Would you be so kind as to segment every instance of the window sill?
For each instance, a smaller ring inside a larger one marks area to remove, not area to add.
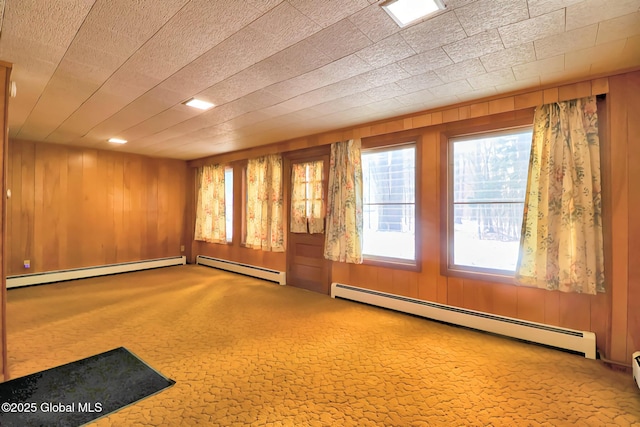
[[[473,270],[461,269],[454,267],[443,268],[442,275],[450,277],[457,277],[465,279],[470,279],[490,282],[510,284],[514,285],[516,284],[515,275],[514,273],[497,270]]]
[[[419,263],[416,261],[389,258],[368,256],[363,256],[363,265],[369,265],[393,269],[420,272],[421,270]]]

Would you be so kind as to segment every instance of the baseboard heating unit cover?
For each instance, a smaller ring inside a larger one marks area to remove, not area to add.
[[[122,263],[65,270],[61,270],[24,275],[8,276],[6,280],[6,287],[9,288],[34,285],[86,278],[107,275],[164,267],[180,265],[186,264],[186,257],[182,256],[172,257]]]
[[[450,306],[362,288],[332,282],[331,291],[331,297],[351,300],[419,316],[447,323],[519,339],[584,354],[585,358],[596,359],[596,339],[594,333],[563,328],[497,315]]]
[[[206,256],[198,255],[196,258],[196,264],[203,265],[223,270],[241,274],[277,283],[281,285],[286,285],[286,273],[279,271],[235,262]]]

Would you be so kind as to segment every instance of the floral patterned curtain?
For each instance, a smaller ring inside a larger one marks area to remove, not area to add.
[[[324,257],[329,260],[352,263],[362,263],[362,246],[363,216],[362,205],[363,201],[361,151],[361,143],[359,139],[332,144],[328,188],[327,219]]]
[[[196,219],[194,239],[208,242],[219,243],[226,243],[225,193],[225,170],[223,166],[219,165],[208,165],[197,168],[197,181],[199,184],[197,195]]]
[[[284,252],[283,203],[282,176],[282,158],[278,155],[271,155],[249,160],[247,167],[247,189],[246,236],[245,245],[251,248],[279,252]]]
[[[323,178],[323,160],[313,162],[295,163],[292,166],[291,219],[290,230],[295,233],[324,233],[323,195],[323,190],[322,186]]]
[[[603,237],[601,211],[601,188],[598,122],[595,96],[540,106],[535,113],[531,155],[519,258],[516,273],[517,280],[522,283],[552,290],[592,294],[604,291]]]

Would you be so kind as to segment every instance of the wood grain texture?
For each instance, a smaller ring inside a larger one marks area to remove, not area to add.
[[[640,262],[629,262],[640,259],[640,229],[630,219],[631,212],[640,210],[640,192],[632,193],[632,183],[640,182],[638,167],[640,160],[637,123],[640,98],[638,87],[640,71],[591,81],[544,87],[514,94],[416,114],[399,119],[365,124],[354,128],[341,130],[340,135],[379,136],[392,138],[394,133],[411,127],[421,136],[421,199],[419,212],[421,267],[420,272],[401,272],[381,266],[333,263],[332,274],[334,281],[418,298],[461,307],[467,307],[504,315],[558,326],[595,331],[599,348],[609,359],[628,363],[629,351],[640,346],[640,271]],[[557,101],[561,98],[582,96],[588,93],[606,93],[609,116],[603,125],[611,149],[602,155],[612,166],[603,168],[605,222],[609,221],[610,241],[606,246],[605,256],[611,269],[606,272],[611,287],[604,296],[569,295],[538,289],[516,287],[510,284],[443,276],[439,266],[445,254],[440,246],[443,219],[441,209],[446,196],[442,189],[444,163],[441,159],[440,134],[448,132],[462,133],[493,130],[531,119],[534,105]],[[193,244],[194,252],[281,270],[286,269],[286,259],[282,254],[262,253],[237,246],[205,244]],[[335,140],[336,131],[311,137],[274,144],[255,152],[245,151],[189,162],[193,168],[203,162],[240,161],[260,154],[273,153],[331,143]]]
[[[178,242],[183,241],[185,214],[186,163],[178,160],[154,159],[141,156],[16,140],[12,140],[9,161],[12,184],[17,186],[10,201],[9,217],[12,224],[6,235],[11,244],[7,249],[7,274],[12,275],[109,264],[180,255]],[[28,258],[31,262],[31,269],[25,270],[22,262]]]
[[[640,351],[640,225],[637,215],[640,210],[640,192],[638,188],[640,181],[640,95],[640,72],[627,76],[626,85],[628,94],[636,94],[636,96],[627,96],[628,110],[631,112],[628,117],[627,127],[629,168],[628,172],[629,192],[629,199],[628,203],[629,215],[634,219],[629,221],[628,229],[629,237],[629,261],[627,344],[627,358],[635,351]]]
[[[8,230],[10,230],[8,216],[10,209],[6,196],[7,186],[11,173],[8,169],[11,162],[9,158],[8,139],[8,105],[11,64],[5,63],[0,63],[0,84],[2,88],[0,92],[0,129],[2,133],[0,140],[0,175],[2,182],[2,194],[0,198],[0,217],[1,221],[0,228],[1,232],[0,245],[0,283],[0,382],[9,379],[7,349],[7,292],[6,287],[7,263],[6,261],[8,252],[7,247],[8,238],[7,237]]]
[[[606,96],[609,105],[610,153],[612,168],[607,188],[611,196],[611,204],[610,208],[612,225],[612,269],[610,276],[612,305],[611,320],[611,346],[608,353],[608,358],[615,360],[627,360],[627,345],[629,289],[629,218],[630,214],[629,205],[629,185],[628,124],[630,120],[637,120],[637,113],[629,112],[627,101],[629,95],[628,90],[627,75],[610,77],[609,82],[610,93]]]

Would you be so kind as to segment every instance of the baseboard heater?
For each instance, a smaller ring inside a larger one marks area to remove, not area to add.
[[[595,334],[591,332],[573,330],[502,316],[435,303],[387,293],[332,282],[331,291],[331,297],[347,299],[403,312],[447,323],[466,327],[519,339],[584,354],[585,358],[596,359],[596,343]]]
[[[196,258],[196,264],[203,265],[223,270],[241,274],[277,283],[281,285],[286,285],[286,276],[285,272],[235,262],[206,256],[198,255]]]
[[[186,264],[186,257],[182,256],[172,257],[122,263],[63,270],[52,271],[32,274],[9,276],[6,279],[6,287],[11,288],[49,283],[108,275],[171,266],[182,265]]]

